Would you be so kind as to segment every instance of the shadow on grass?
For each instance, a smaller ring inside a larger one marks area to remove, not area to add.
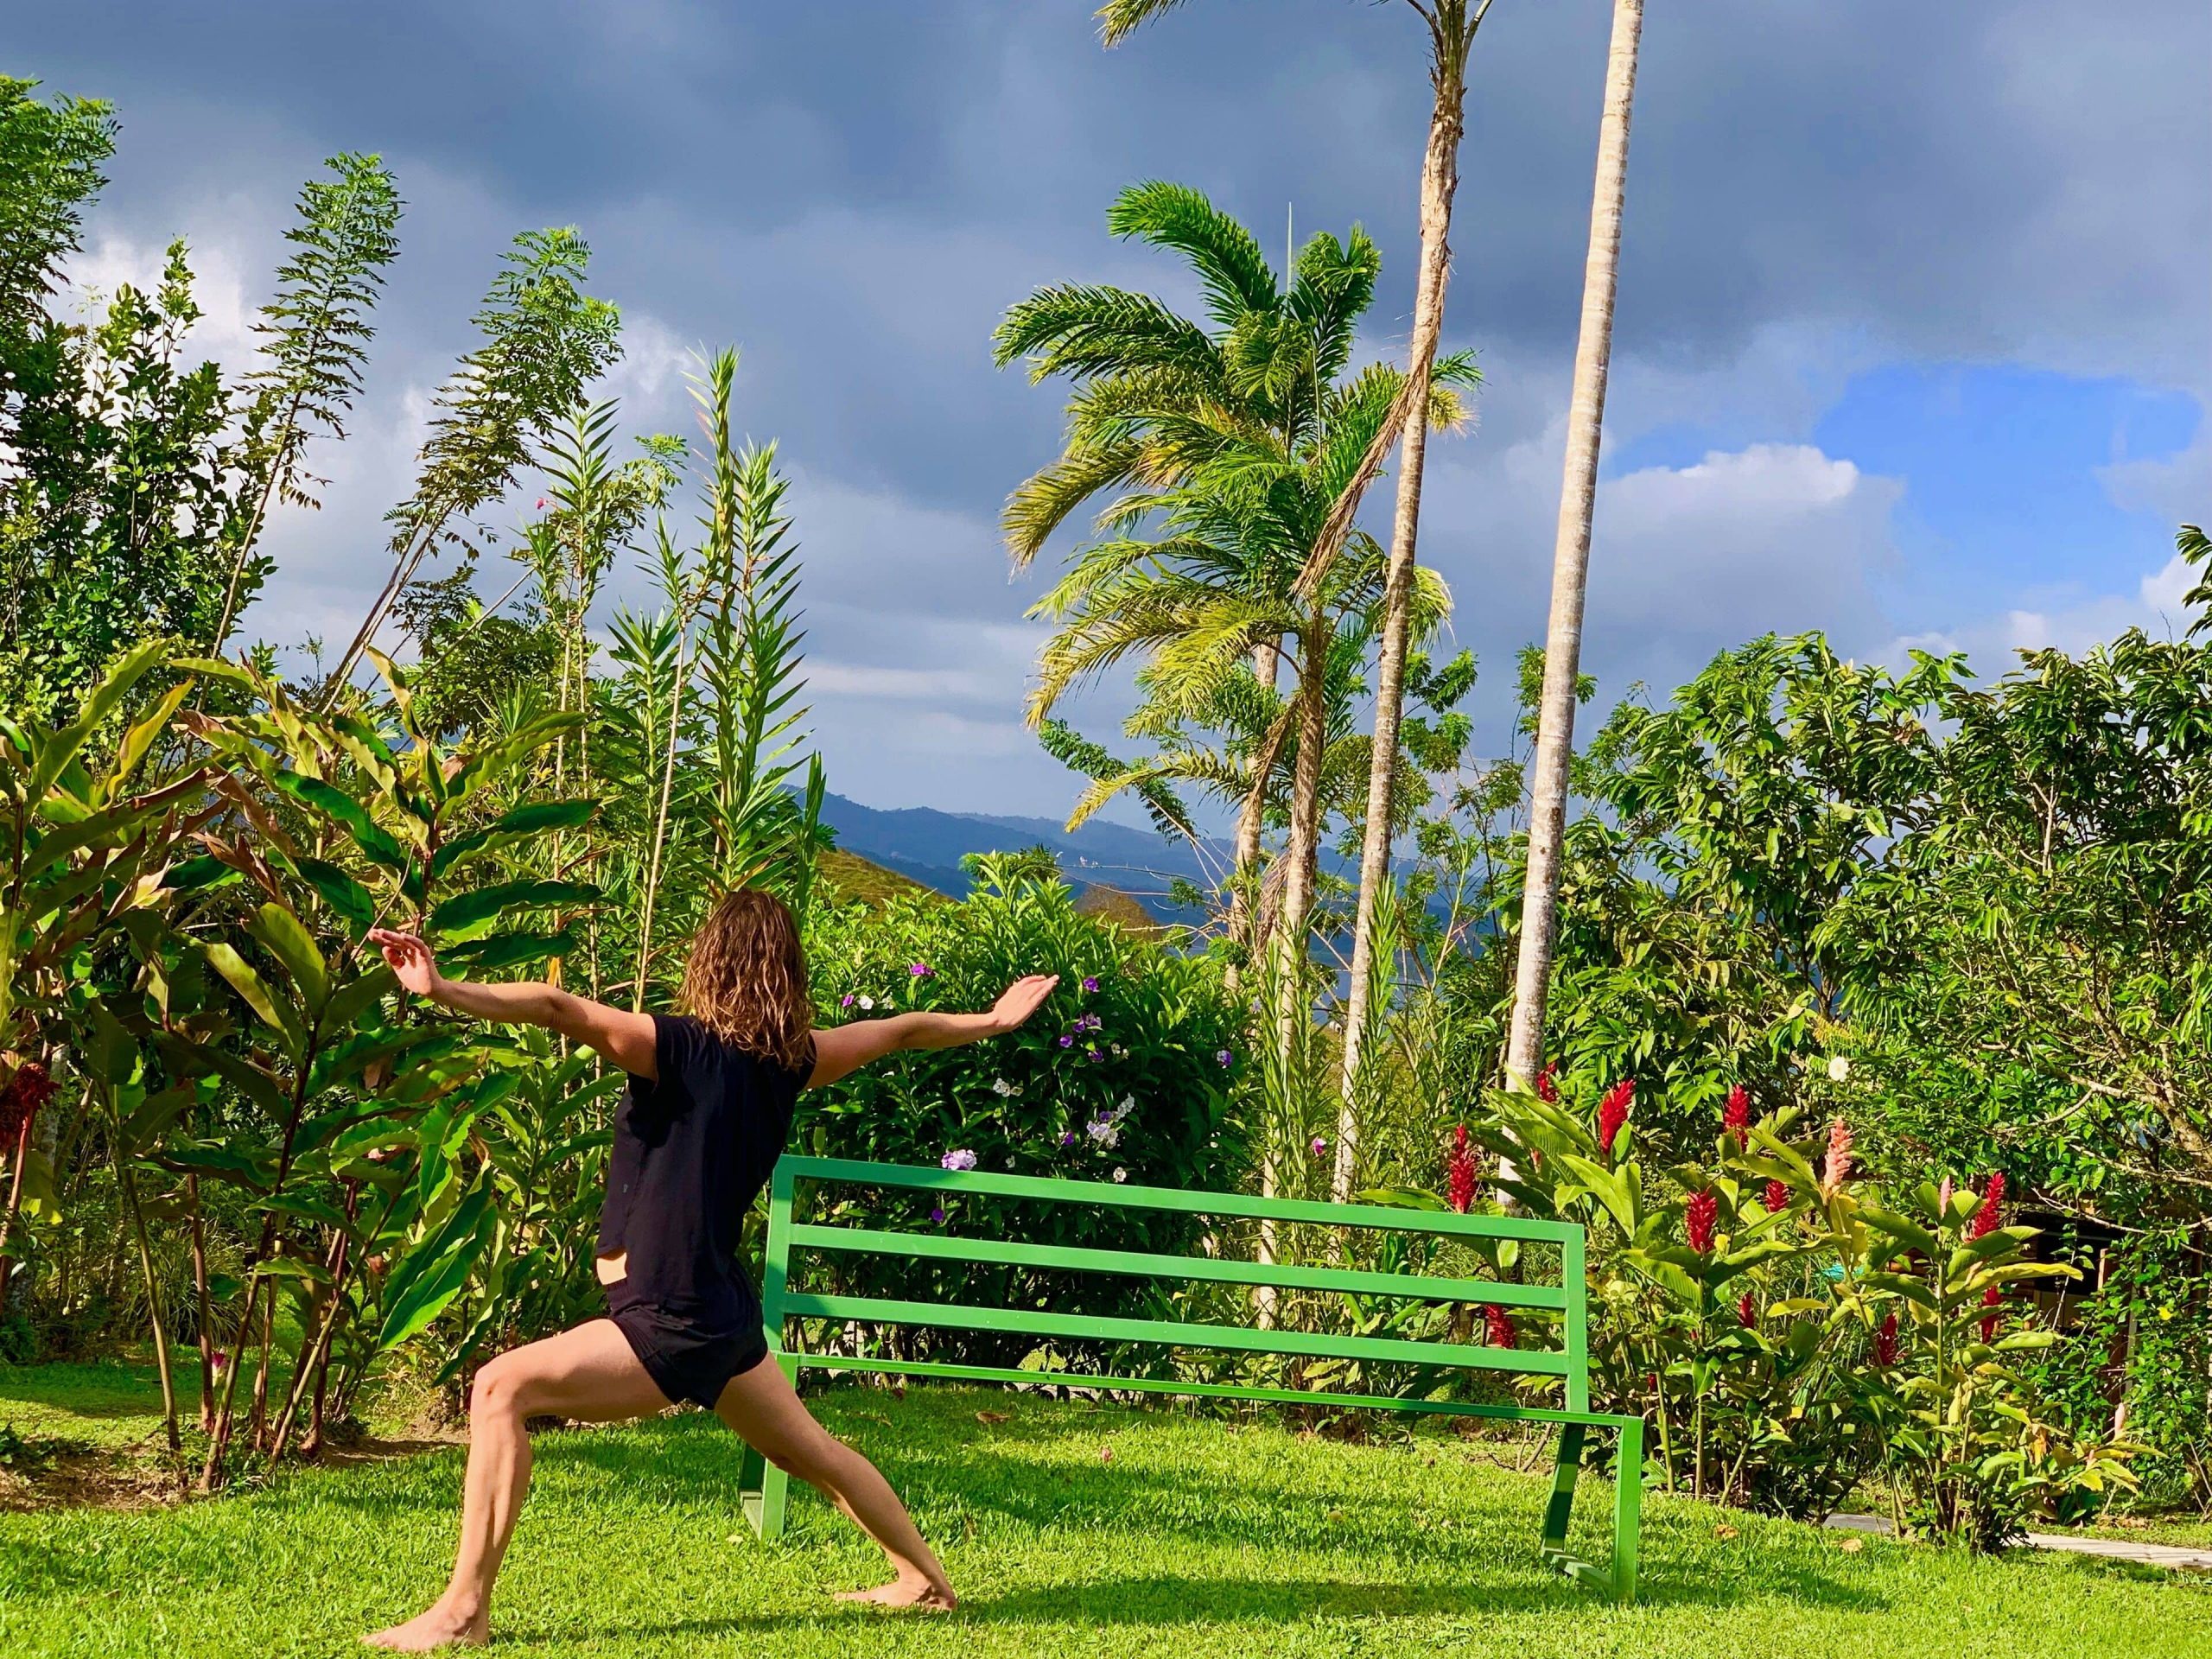
[[[1532,1483],[1525,1501],[1478,1503],[1452,1526],[1427,1523],[1388,1494],[1290,1492],[1256,1477],[1036,1462],[978,1446],[947,1447],[940,1439],[925,1440],[906,1457],[885,1456],[893,1480],[918,1514],[995,1516],[1012,1527],[1039,1533],[1080,1531],[1185,1540],[1195,1547],[1270,1545],[1363,1559],[1386,1542],[1424,1583],[1224,1575],[1156,1576],[1090,1581],[969,1600],[959,1617],[1012,1624],[1075,1620],[1102,1624],[1182,1624],[1239,1618],[1358,1618],[1526,1611],[1586,1614],[1604,1602],[1541,1564],[1536,1545],[1543,1492]],[[588,1471],[615,1490],[652,1481],[657,1498],[734,1513],[738,1442],[715,1432],[635,1437],[560,1436],[542,1466]],[[1777,1595],[1853,1613],[1885,1611],[1887,1599],[1777,1554],[1748,1575],[1712,1560],[1653,1560],[1649,1544],[1675,1529],[1663,1517],[1648,1517],[1640,1605],[1692,1605],[1719,1609]],[[783,1548],[824,1542],[845,1525],[795,1484],[793,1531]],[[695,1634],[785,1623],[789,1615],[652,1626],[635,1634]],[[1577,1510],[1593,1516],[1609,1502],[1609,1492],[1591,1491]],[[1602,1537],[1581,1538],[1577,1543],[1603,1554]],[[1271,1516],[1255,1533],[1255,1505]]]
[[[967,1598],[945,1623],[988,1625],[1175,1628],[1256,1622],[1269,1626],[1322,1621],[1535,1613],[1586,1618],[1604,1603],[1563,1580],[1553,1584],[1412,1585],[1370,1579],[1273,1578],[1205,1573],[1137,1575]],[[507,1630],[502,1645],[596,1640],[696,1638],[831,1626],[893,1617],[937,1618],[827,1605],[818,1614],[760,1613],[596,1626]],[[1765,1576],[1758,1587],[1853,1613],[1888,1611],[1888,1601],[1801,1570]],[[1748,1599],[1741,1584],[1709,1578],[1648,1584],[1636,1605],[1648,1611],[1688,1605],[1722,1611]]]

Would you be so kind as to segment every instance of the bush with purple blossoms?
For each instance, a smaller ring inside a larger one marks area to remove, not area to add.
[[[810,1154],[910,1165],[1194,1189],[1239,1187],[1249,1165],[1232,1108],[1240,1071],[1219,1058],[1242,1047],[1241,1014],[1212,963],[1077,912],[1065,886],[1021,880],[994,885],[988,867],[976,894],[957,905],[901,899],[878,909],[818,910],[810,920],[809,956],[820,1023],[893,1014],[919,1008],[965,1011],[988,1007],[1010,982],[1027,973],[1057,973],[1060,986],[1020,1031],[963,1048],[903,1053],[801,1099],[791,1147]],[[971,1193],[868,1192],[847,1189],[841,1213],[856,1224],[1020,1237],[1027,1241],[1169,1251],[1189,1249],[1202,1228],[1194,1218],[1144,1212],[1095,1212]],[[1152,1290],[1141,1281],[846,1257],[825,1267],[854,1290],[1113,1314],[1142,1313]],[[925,1338],[938,1357],[999,1355],[1006,1338],[945,1332]]]

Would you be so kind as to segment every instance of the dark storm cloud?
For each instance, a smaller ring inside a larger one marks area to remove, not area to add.
[[[1173,264],[1106,241],[1103,213],[1116,188],[1148,175],[1198,184],[1278,248],[1290,204],[1299,235],[1364,221],[1387,257],[1371,345],[1402,339],[1428,92],[1411,10],[1348,0],[1199,0],[1109,54],[1076,0],[334,6],[77,2],[14,18],[12,69],[118,101],[126,128],[99,236],[126,260],[181,230],[257,304],[296,181],[338,148],[384,151],[411,205],[364,416],[320,518],[295,518],[257,626],[280,639],[343,628],[372,582],[377,515],[403,487],[423,397],[467,340],[466,315],[515,229],[572,221],[594,242],[595,284],[632,319],[625,407],[637,427],[689,428],[677,370],[690,345],[741,344],[741,420],[783,441],[811,564],[830,745],[904,720],[944,751],[906,777],[872,749],[853,792],[886,800],[974,790],[1033,809],[1065,804],[1065,777],[1011,737],[1030,582],[1009,592],[992,529],[998,501],[1053,446],[1058,397],[989,367],[988,331],[1007,304],[1042,282],[1080,277],[1185,292]],[[1834,618],[1877,644],[1885,624],[1870,590],[1893,487],[1798,451],[1827,385],[1882,356],[2010,359],[2205,389],[2212,344],[2201,277],[2212,234],[2201,169],[2212,135],[2200,84],[2212,28],[2201,0],[2151,0],[2095,17],[2060,4],[1721,0],[1651,12],[1639,91],[1608,446],[1672,423],[1726,435],[1735,457],[1632,486],[1601,510],[1597,566],[1643,573],[1593,601],[1592,653],[1608,680],[1675,670],[1754,626]],[[1539,632],[1609,10],[1601,0],[1497,0],[1475,59],[1456,232],[1450,341],[1480,348],[1491,374],[1478,436],[1451,446],[1425,524],[1424,555],[1455,583],[1462,632],[1499,671],[1514,645]],[[1757,558],[1758,537],[1786,533],[1820,550],[1817,581]],[[1667,572],[1711,575],[1694,614],[1670,602]]]

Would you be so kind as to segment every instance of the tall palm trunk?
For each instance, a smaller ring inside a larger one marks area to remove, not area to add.
[[[1513,1013],[1506,1058],[1508,1075],[1528,1083],[1539,1071],[1555,931],[1555,915],[1596,481],[1616,291],[1630,125],[1643,8],[1642,0],[1615,0],[1554,557],[1554,567],[1532,789],[1528,861]]]
[[[1265,736],[1254,757],[1252,783],[1242,804],[1233,841],[1227,926],[1229,939],[1243,946],[1255,958],[1263,944],[1257,924],[1261,911],[1255,890],[1268,786],[1281,741],[1280,729]],[[1279,641],[1267,640],[1252,647],[1254,677],[1271,692],[1277,687],[1281,653]],[[1238,965],[1233,958],[1225,975],[1229,989],[1235,992],[1242,980]]]
[[[1272,939],[1275,963],[1277,1051],[1286,1069],[1299,1051],[1299,1022],[1310,1018],[1305,955],[1317,870],[1322,763],[1326,740],[1326,680],[1330,639],[1325,608],[1318,600],[1300,638],[1298,669],[1298,739],[1282,896]],[[1284,1138],[1274,1123],[1268,1124],[1262,1154],[1262,1195],[1274,1198],[1281,1185]],[[1261,1224],[1257,1255],[1262,1263],[1276,1260],[1276,1236],[1273,1222]],[[1264,1291],[1255,1299],[1262,1325],[1272,1324],[1274,1308],[1273,1292]]]
[[[1421,242],[1395,502],[1377,675],[1376,705],[1343,1049],[1340,1103],[1332,1192],[1337,1202],[1347,1202],[1352,1187],[1359,1132],[1357,1080],[1368,1021],[1378,890],[1389,880],[1390,808],[1394,794],[1427,428],[1430,377],[1440,336],[1450,257],[1448,238],[1464,122],[1466,60],[1481,10],[1469,21],[1465,0],[1441,0],[1431,17],[1434,103],[1421,182]]]

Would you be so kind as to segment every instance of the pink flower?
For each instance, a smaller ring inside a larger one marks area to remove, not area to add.
[[[1739,1149],[1745,1145],[1751,1119],[1750,1097],[1741,1084],[1731,1086],[1724,1111],[1724,1132],[1733,1136]]]
[[[546,498],[542,496],[537,499],[536,510],[543,510],[547,504]]]
[[[1327,1142],[1325,1138],[1317,1136],[1313,1138],[1311,1143],[1311,1153],[1313,1157],[1318,1160],[1325,1154],[1327,1149]]]
[[[1634,1079],[1622,1079],[1610,1089],[1600,1102],[1598,1134],[1600,1147],[1608,1156],[1611,1154],[1617,1136],[1628,1120],[1633,1098]]]
[[[1954,1183],[1951,1176],[1946,1175],[1940,1180],[1938,1192],[1938,1207],[1939,1219],[1947,1215],[1954,1195]]]
[[[1766,1184],[1761,1200],[1764,1208],[1770,1213],[1778,1214],[1787,1210],[1790,1203],[1790,1193],[1787,1182],[1778,1179],[1770,1179]]]
[[[1691,1249],[1700,1255],[1709,1254],[1713,1248],[1718,1217],[1718,1196],[1709,1189],[1691,1194],[1685,1207],[1685,1224],[1687,1240]]]
[[[1967,1236],[1969,1241],[1982,1238],[2002,1225],[2003,1205],[2005,1192],[2005,1179],[2002,1171],[1992,1171],[1983,1193],[1981,1205],[1967,1225]]]
[[[1834,1197],[1848,1179],[1853,1164],[1852,1154],[1853,1135],[1846,1122],[1840,1116],[1832,1122],[1821,1186],[1823,1196]]]
[[[1899,1350],[1897,1315],[1893,1311],[1885,1319],[1875,1333],[1873,1346],[1873,1356],[1876,1364],[1885,1367],[1897,1363]]]
[[[1447,1200],[1453,1211],[1463,1214],[1468,1211],[1475,1199],[1478,1161],[1469,1144],[1466,1125],[1461,1124],[1456,1128],[1452,1147],[1447,1158]]]
[[[1986,1313],[1980,1322],[1980,1339],[1986,1344],[1993,1343],[1995,1339],[1999,1319],[1997,1313],[1993,1311]],[[1999,1286],[1993,1284],[1986,1288],[1982,1300],[1984,1309],[1995,1310],[2001,1306],[2002,1294]]]
[[[1555,1079],[1556,1065],[1548,1063],[1541,1071],[1535,1081],[1535,1091],[1539,1098],[1548,1103],[1557,1103],[1560,1098]]]
[[[1497,1304],[1483,1304],[1486,1344],[1492,1347],[1511,1348],[1516,1345],[1517,1333],[1513,1319],[1506,1308]]]
[[[1748,1291],[1740,1298],[1738,1306],[1738,1320],[1745,1329],[1755,1329],[1758,1323],[1758,1315],[1753,1297]]]
[[[917,962],[909,965],[909,975],[917,978],[932,976],[935,970],[927,963]]]

